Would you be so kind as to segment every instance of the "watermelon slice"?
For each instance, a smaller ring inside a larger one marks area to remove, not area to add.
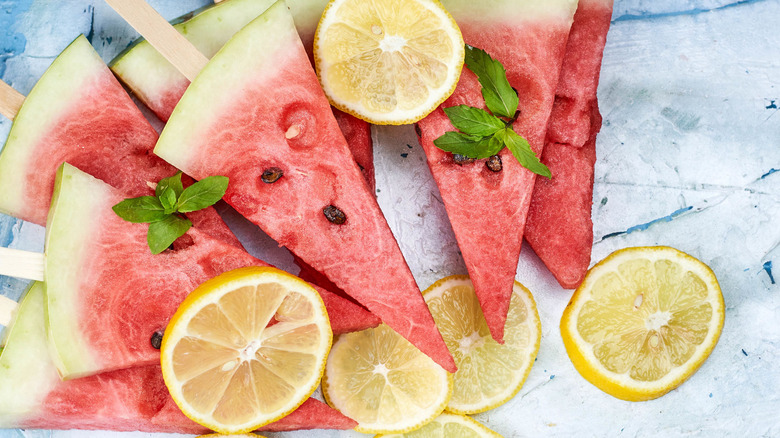
[[[449,131],[455,130],[441,108],[462,104],[485,108],[480,85],[472,72],[464,68],[456,92],[439,108],[418,123],[418,132],[433,176],[441,192],[443,201],[493,338],[501,342],[522,242],[522,236],[535,178],[534,174],[519,165],[506,148],[500,153],[503,169],[499,172],[490,171],[483,160],[460,164],[454,162],[453,155],[437,148],[432,141]],[[548,118],[552,107],[568,34],[577,2],[573,0],[476,2],[468,0],[443,0],[444,4],[458,23],[466,43],[485,50],[505,67],[510,84],[518,91],[520,116],[513,126],[515,131],[526,138],[537,153],[541,153]]]
[[[167,121],[190,81],[180,73],[144,39],[139,39],[111,62],[110,67],[123,83],[163,121]],[[195,11],[174,21],[174,27],[199,49],[201,53],[210,58],[238,31],[273,4],[274,0],[230,0]],[[334,114],[356,161],[373,191],[375,190],[372,143],[369,124],[346,113],[333,109]],[[287,4],[292,14],[298,32],[311,60],[314,34],[320,17],[328,0],[288,0]]]
[[[547,131],[546,143],[557,143],[580,147],[589,142],[592,136],[592,107],[597,101],[596,95],[599,79],[603,52],[612,15],[613,0],[580,0],[567,45],[565,58],[556,92],[556,98]]]
[[[212,59],[186,91],[161,134],[154,153],[197,178],[218,174],[228,176],[232,182],[224,199],[237,211],[319,271],[447,370],[454,371],[456,366],[438,331],[396,242],[373,196],[352,157],[335,120],[295,29],[292,19],[283,2],[277,2],[233,37]],[[273,184],[262,181],[264,170],[279,167],[285,174]]]
[[[129,197],[148,195],[154,192],[147,184],[173,175],[177,170],[151,153],[158,136],[84,36],[80,36],[61,53],[32,90],[16,117],[7,141],[0,154],[0,212],[42,225],[46,222],[57,167],[66,160],[99,177],[119,189]],[[209,234],[237,246],[241,245],[212,207],[187,215],[196,227]]]
[[[47,304],[47,319],[54,362],[63,378],[74,378],[120,369],[152,364],[159,361],[159,351],[152,347],[150,340],[154,333],[165,328],[170,317],[187,294],[202,282],[228,270],[246,266],[269,266],[244,251],[205,234],[194,228],[176,242],[173,249],[154,256],[149,252],[146,242],[146,225],[126,222],[114,214],[111,207],[124,198],[117,190],[65,163],[59,170],[47,228],[45,273]],[[327,311],[336,315],[357,315],[358,321],[369,321],[364,328],[374,325],[370,314],[353,303],[318,289],[330,306]],[[333,320],[338,332],[355,329],[356,323],[338,316]],[[340,306],[334,311],[333,302]]]
[[[7,330],[5,347],[0,354],[0,428],[90,429],[182,433],[203,433],[207,431],[184,416],[170,397],[163,381],[160,369],[157,365],[127,369],[69,381],[61,381],[55,367],[48,355],[44,315],[45,297],[42,283],[34,283],[22,298],[13,323]],[[286,417],[263,428],[268,431],[281,431],[303,429],[352,429],[357,423],[323,403],[310,398],[295,411]]]
[[[591,213],[595,158],[595,140],[601,124],[596,95],[602,56],[612,13],[612,0],[580,0],[569,38],[552,114],[548,125],[547,138],[542,160],[551,170],[553,175],[551,179],[539,179],[535,185],[524,236],[563,288],[577,288],[589,268],[593,236]]]

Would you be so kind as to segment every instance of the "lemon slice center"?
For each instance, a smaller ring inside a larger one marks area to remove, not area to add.
[[[667,326],[672,317],[671,313],[667,311],[657,311],[648,316],[645,322],[645,327],[650,331],[659,331],[663,327]]]
[[[481,335],[477,329],[469,335],[462,338],[458,341],[458,351],[465,356],[469,355],[475,350],[483,346],[485,342],[485,337]]]
[[[379,48],[385,52],[398,52],[405,48],[407,43],[406,39],[400,36],[390,35],[386,35],[379,44]]]

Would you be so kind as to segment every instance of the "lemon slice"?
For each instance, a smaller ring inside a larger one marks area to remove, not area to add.
[[[375,438],[501,438],[501,435],[493,431],[469,417],[462,415],[444,413],[426,425],[414,431],[402,434],[377,435]]]
[[[465,276],[450,276],[437,281],[423,293],[425,299],[449,350],[455,359],[458,370],[454,375],[454,391],[446,411],[464,414],[473,414],[492,409],[508,401],[520,390],[528,375],[538,352],[541,336],[541,325],[534,300],[530,292],[520,282],[515,282],[505,329],[505,344],[501,345],[494,341],[490,333],[469,277]]]
[[[323,394],[329,404],[360,424],[354,429],[363,433],[404,433],[418,428],[431,421],[444,410],[452,390],[452,379],[451,375],[386,325],[382,324],[376,328],[340,335],[335,342],[328,360],[322,384]]]
[[[315,64],[322,86],[332,105],[343,111],[374,124],[406,124],[416,122],[431,112],[453,92],[458,81],[464,60],[464,42],[455,21],[437,0],[332,0],[326,7],[315,34],[314,47]]]
[[[332,336],[325,307],[318,293],[306,283],[298,278],[274,268],[247,267],[225,273],[203,283],[185,299],[172,318],[165,332],[161,348],[161,362],[163,377],[173,399],[186,416],[209,429],[222,433],[244,433],[279,419],[296,409],[316,388],[322,375]]]
[[[708,356],[717,342],[724,322],[724,302],[717,279],[709,267],[689,255],[670,247],[635,247],[616,251],[590,269],[565,310],[561,322],[562,337],[568,354],[575,367],[584,378],[605,392],[623,400],[638,401],[657,398],[678,386],[695,372]]]

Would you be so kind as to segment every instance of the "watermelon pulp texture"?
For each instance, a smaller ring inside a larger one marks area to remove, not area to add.
[[[126,222],[113,213],[111,206],[123,199],[117,190],[65,163],[59,171],[46,236],[46,269],[47,321],[55,364],[63,377],[73,378],[120,369],[153,364],[159,362],[159,351],[151,346],[150,339],[155,332],[164,329],[169,319],[186,295],[202,282],[226,271],[245,266],[269,266],[244,251],[205,234],[194,228],[177,241],[173,249],[154,256],[149,252],[146,242],[146,225]],[[357,315],[361,322],[371,317],[358,306],[339,297],[320,291],[330,303],[329,311],[337,315],[347,313]],[[338,329],[353,329],[356,322],[349,322]],[[333,311],[333,301],[339,307]]]
[[[153,365],[122,370],[63,382],[49,356],[46,338],[44,311],[45,301],[43,283],[34,283],[22,298],[13,323],[9,326],[4,350],[0,354],[0,428],[91,429],[201,434],[208,431],[184,416],[170,397],[164,384],[159,366]],[[276,422],[265,426],[262,430],[279,431],[302,429],[352,429],[356,423],[323,403],[310,398],[294,412]]]
[[[67,161],[103,179],[129,197],[154,194],[147,182],[154,183],[177,172],[175,168],[152,154],[152,149],[157,139],[157,134],[85,38],[80,36],[64,50],[39,81],[25,101],[16,118],[7,141],[0,154],[0,211],[40,225],[45,224],[54,185],[54,176],[60,164]],[[241,245],[212,207],[188,214],[194,225],[206,233],[237,246]]]
[[[539,179],[535,185],[525,232],[526,239],[563,288],[577,288],[589,268],[593,236],[591,213],[595,159],[595,143],[601,124],[596,94],[602,57],[612,13],[612,0],[580,0],[569,38],[552,114],[549,121],[545,148],[542,160],[553,172],[551,180]]]
[[[438,149],[432,142],[448,131],[455,131],[442,108],[463,104],[475,107],[485,108],[480,85],[472,72],[465,67],[454,94],[431,114],[418,123],[421,144],[425,151],[429,167],[439,188],[460,249],[493,338],[501,342],[522,242],[523,230],[536,176],[521,166],[506,148],[500,152],[503,170],[493,173],[481,159],[464,165],[456,163],[452,154]],[[546,2],[541,6],[535,1],[486,3],[452,0],[443,2],[458,23],[466,43],[484,50],[504,65],[510,84],[518,91],[520,116],[513,126],[514,130],[528,140],[535,152],[541,154],[547,122],[553,103],[557,81],[576,2],[560,0]]]
[[[141,39],[113,60],[110,67],[132,92],[163,121],[167,121],[190,82],[147,42]],[[205,55],[210,58],[238,31],[250,21],[263,12],[272,4],[274,0],[232,0],[208,7],[174,26],[181,33]],[[372,143],[369,123],[333,108],[334,115],[356,161],[373,191],[375,188]],[[298,32],[312,62],[312,48],[315,29],[328,0],[287,0]]]
[[[592,136],[592,108],[597,100],[596,95],[599,79],[603,52],[612,14],[613,0],[580,0],[568,42],[560,78],[556,92],[556,97],[547,132],[546,143],[557,143],[580,147],[589,141]]]
[[[407,265],[373,195],[354,161],[316,77],[284,3],[278,2],[236,34],[212,59],[186,91],[162,133],[155,150],[158,155],[197,178],[216,174],[227,175],[232,180],[224,199],[239,212],[328,278],[447,370],[455,371],[455,364],[438,331]],[[284,176],[272,184],[262,182],[261,175],[269,166],[283,169]],[[343,224],[332,223],[323,212],[332,205],[345,214]]]

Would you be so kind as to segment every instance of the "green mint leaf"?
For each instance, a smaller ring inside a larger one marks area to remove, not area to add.
[[[153,196],[142,196],[142,197],[126,199],[117,204],[112,207],[113,211],[121,218],[129,222],[136,223],[151,223],[163,220],[168,215],[158,198]]]
[[[467,66],[477,77],[482,87],[482,94],[485,100],[486,105],[491,112],[498,116],[510,118],[514,117],[518,107],[519,102],[517,93],[512,88],[507,79],[505,70],[501,63],[493,59],[483,50],[466,45],[465,58],[465,62]]]
[[[163,207],[166,214],[173,214],[176,210],[177,195],[172,187],[168,187],[164,189],[164,190],[159,197],[158,197]]]
[[[166,249],[178,238],[184,234],[193,224],[188,220],[176,215],[169,215],[163,220],[151,223],[148,230],[147,237],[147,242],[152,254],[158,254]]]
[[[511,128],[507,128],[498,134],[506,145],[507,147],[520,164],[532,172],[545,177],[550,178],[552,173],[547,166],[543,164],[532,150],[528,141],[516,133]]]
[[[173,189],[177,199],[183,191],[182,178],[182,172],[178,172],[178,173],[170,177],[160,180],[156,187],[155,192],[155,196],[160,197],[164,192],[169,187]]]
[[[463,105],[460,105],[443,109],[455,128],[466,134],[476,136],[490,136],[506,127],[506,123],[484,110]]]
[[[464,134],[459,132],[449,131],[435,140],[434,143],[439,149],[457,154],[463,155],[470,158],[480,159],[489,157],[498,153],[504,146],[500,139],[496,135],[488,137],[473,136]]]
[[[182,213],[185,213],[202,209],[211,206],[220,200],[224,195],[228,186],[229,178],[222,176],[210,176],[199,181],[184,190],[179,197],[177,204],[177,210]]]

